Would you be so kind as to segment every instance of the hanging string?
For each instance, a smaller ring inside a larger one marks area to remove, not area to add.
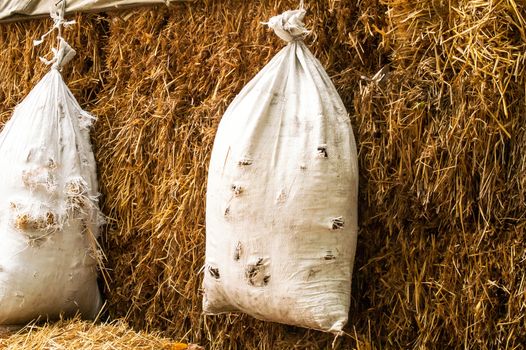
[[[56,6],[60,3],[61,3],[61,7],[59,11],[58,12],[59,16],[59,20],[63,23],[62,24],[64,23],[65,10],[66,4],[66,0],[60,0],[54,5]],[[60,40],[62,37],[62,29],[63,25],[58,25],[58,35],[57,40],[59,46],[60,44]]]
[[[50,11],[50,15],[54,22],[53,27],[38,40],[33,41],[34,46],[38,46],[43,43],[46,37],[50,35],[56,28],[58,32],[57,39],[57,47],[52,48],[53,57],[50,61],[40,56],[40,60],[47,65],[52,65],[53,68],[61,69],[62,65],[70,61],[75,54],[75,50],[72,49],[62,37],[62,32],[63,28],[68,27],[76,23],[75,20],[67,21],[64,18],[66,7],[66,0],[59,0],[54,4],[54,8]]]
[[[60,38],[62,38],[62,28],[70,26],[76,23],[75,20],[67,21],[64,19],[66,0],[61,0],[55,4],[55,8],[61,2],[61,8],[57,11],[51,10],[50,15],[54,22],[53,27],[49,31],[42,35],[40,39],[33,41],[34,46],[39,46],[44,40],[48,36],[56,29],[58,30],[58,37],[57,39],[60,44]]]

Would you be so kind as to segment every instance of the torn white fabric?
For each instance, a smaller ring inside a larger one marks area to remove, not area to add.
[[[0,246],[0,325],[23,324],[35,319],[57,318],[61,315],[70,316],[78,312],[86,318],[95,318],[101,307],[101,298],[97,283],[97,239],[102,216],[98,208],[96,166],[89,137],[89,127],[95,118],[83,111],[64,82],[58,69],[72,57],[74,51],[62,40],[56,53],[52,68],[15,109],[13,116],[5,125],[0,135],[0,235],[2,239]]]
[[[31,17],[40,16],[47,16],[59,1],[60,0],[4,0],[0,2],[0,21],[9,21]],[[144,5],[165,4],[169,4],[178,1],[185,1],[183,0],[66,0],[66,13],[78,12],[112,10]]]
[[[296,10],[272,18],[268,23],[278,35],[289,43],[239,94],[228,108],[219,125],[209,167],[206,216],[206,263],[204,271],[204,312],[208,314],[231,312],[244,312],[259,319],[306,327],[336,333],[340,333],[348,318],[352,274],[358,229],[357,214],[358,172],[357,151],[348,113],[332,82],[319,62],[300,39],[307,33],[302,21],[306,11]]]

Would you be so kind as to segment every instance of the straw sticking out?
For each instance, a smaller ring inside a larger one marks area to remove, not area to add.
[[[76,319],[69,321],[62,321],[52,325],[48,324],[41,326],[29,326],[15,333],[15,331],[0,333],[0,348],[7,350],[16,349],[57,349],[82,350],[86,349],[95,350],[102,350],[106,349],[121,350],[135,349],[140,350],[202,350],[203,348],[196,345],[179,342],[163,337],[158,333],[134,332],[124,321],[118,321],[108,324],[94,324]]]

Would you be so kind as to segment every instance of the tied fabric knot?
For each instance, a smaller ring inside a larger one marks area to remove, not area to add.
[[[63,16],[57,11],[51,11],[50,14],[51,18],[53,19],[54,23],[53,27],[47,32],[41,36],[42,37],[38,40],[34,40],[33,43],[34,46],[39,46],[49,34],[50,34],[56,29],[60,29],[58,28],[64,27],[66,28],[76,23],[75,20],[66,21]]]
[[[66,28],[76,23],[75,20],[66,21],[64,18],[63,13],[58,11],[51,11],[50,15],[54,22],[53,27],[49,31],[42,35],[40,39],[32,41],[34,46],[38,46],[43,43],[46,37],[50,35],[57,28],[59,32],[58,38],[59,42],[58,48],[52,48],[53,57],[50,61],[40,56],[40,60],[47,65],[52,65],[52,68],[60,70],[63,66],[69,62],[75,56],[76,52],[61,36],[61,28]]]
[[[303,22],[306,12],[303,8],[298,10],[293,10],[287,11],[277,16],[272,17],[268,22],[264,23],[268,25],[280,38],[288,42],[291,42],[297,40],[302,40],[310,31],[306,29],[306,28]]]
[[[48,60],[40,56],[40,60],[47,65],[52,65],[52,68],[60,70],[63,66],[69,62],[76,55],[76,51],[61,37],[59,39],[60,43],[58,49],[52,47],[53,56],[52,60]]]

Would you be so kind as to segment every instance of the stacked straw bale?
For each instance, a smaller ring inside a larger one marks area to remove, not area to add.
[[[394,0],[378,1],[323,0],[307,2],[307,24],[315,33],[306,42],[327,69],[349,110],[359,147],[361,226],[353,286],[353,298],[347,334],[334,342],[335,348],[514,348],[526,343],[526,245],[524,237],[526,211],[526,4],[512,0]],[[214,136],[221,115],[236,94],[284,44],[259,23],[282,11],[297,6],[297,1],[203,0],[174,6],[77,17],[78,24],[65,35],[79,54],[63,74],[81,105],[99,117],[93,135],[99,168],[104,213],[110,218],[102,243],[107,257],[107,293],[111,317],[125,316],[136,329],[157,330],[174,337],[185,335],[185,341],[206,344],[208,349],[329,349],[335,338],[322,333],[257,321],[240,315],[201,317],[200,270],[204,262],[204,216],[207,167]],[[1,61],[0,119],[6,121],[15,105],[47,71],[35,58],[49,51],[46,47],[34,49],[30,43],[50,26],[49,19],[0,26]]]
[[[32,325],[25,328],[16,333],[0,335],[0,349],[11,350],[29,349],[36,350],[66,349],[71,350],[105,350],[109,349],[116,350],[198,350],[203,349],[197,345],[181,343],[162,337],[159,333],[136,332],[130,329],[126,323],[121,320],[108,324],[95,324],[77,319],[67,321],[61,321],[51,325],[38,326]]]
[[[355,95],[355,121],[360,135],[362,175],[365,179],[363,194],[369,208],[363,218],[362,240],[381,248],[372,254],[359,272],[378,282],[363,289],[375,315],[372,330],[377,343],[398,347],[516,348],[526,343],[524,312],[526,307],[526,246],[524,236],[526,221],[526,4],[513,1],[420,1],[388,0],[387,26],[382,41],[390,56],[389,72],[373,81],[361,83]]]

